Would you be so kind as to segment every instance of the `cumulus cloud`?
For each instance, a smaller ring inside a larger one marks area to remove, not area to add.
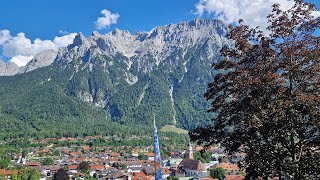
[[[5,43],[6,42],[10,39],[12,38],[10,34],[10,31],[8,30],[0,30],[0,45]]]
[[[96,28],[99,30],[104,29],[109,27],[113,24],[116,24],[118,19],[121,16],[117,13],[113,13],[110,11],[106,9],[105,9],[101,11],[101,14],[103,14],[103,17],[99,17],[95,23],[96,24]]]
[[[15,36],[11,36],[10,31],[8,30],[0,30],[0,47],[2,50],[2,55],[12,59],[10,59],[10,61],[15,63],[20,66],[24,66],[26,64],[38,53],[45,50],[53,49],[57,51],[61,47],[65,47],[73,42],[73,40],[77,33],[73,33],[69,34],[59,37],[55,37],[53,41],[49,40],[42,40],[39,38],[37,38],[33,41],[26,37],[24,33],[19,33]]]
[[[57,50],[61,47],[65,47],[69,45],[70,44],[72,44],[74,39],[77,34],[78,33],[72,33],[62,36],[58,37],[56,36],[53,41],[55,45],[55,49]]]
[[[264,29],[268,26],[267,20],[266,18],[268,14],[272,11],[272,5],[276,3],[280,4],[282,9],[286,10],[290,8],[294,5],[294,0],[226,0],[199,0],[195,6],[196,10],[196,14],[201,16],[205,13],[213,14],[214,16],[228,24],[235,22],[238,22],[239,19],[243,19],[245,23],[254,27],[258,26]],[[315,15],[320,13],[318,11]]]

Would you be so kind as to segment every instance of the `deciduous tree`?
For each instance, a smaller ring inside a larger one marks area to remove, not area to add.
[[[42,163],[44,165],[53,165],[54,164],[54,160],[51,158],[45,158]]]
[[[214,82],[209,84],[205,97],[212,102],[209,112],[219,113],[213,120],[212,125],[204,128],[199,128],[189,133],[191,138],[200,144],[205,143],[210,144],[221,143],[229,153],[244,152],[248,154],[241,163],[240,166],[246,169],[246,178],[251,179],[274,177],[292,179],[317,179],[320,175],[320,156],[319,151],[320,137],[320,44],[320,37],[315,35],[315,31],[320,28],[320,18],[312,16],[316,9],[314,5],[300,0],[295,0],[295,4],[291,9],[283,11],[278,3],[273,6],[273,11],[268,17],[269,24],[268,35],[258,28],[251,28],[242,22],[236,27],[230,26],[229,38],[235,42],[233,47],[224,47],[221,52],[225,59],[213,65],[219,73],[214,76]]]
[[[90,166],[88,162],[87,161],[83,161],[80,163],[79,164],[77,168],[79,170],[85,173],[86,173],[90,170]]]
[[[57,173],[54,174],[53,179],[54,180],[64,180],[69,179],[69,177],[67,171],[64,169],[62,168],[58,170]]]
[[[214,168],[210,170],[210,176],[213,178],[219,178],[217,179],[222,180],[224,179],[226,174],[226,170],[222,168],[218,167],[220,168]]]

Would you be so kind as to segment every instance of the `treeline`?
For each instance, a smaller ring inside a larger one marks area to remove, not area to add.
[[[40,139],[51,137],[82,137],[92,135],[101,135],[106,136],[116,134],[127,136],[131,134],[144,135],[152,125],[153,112],[156,114],[157,123],[159,127],[169,124],[174,124],[174,116],[177,126],[188,130],[210,123],[210,116],[206,111],[209,105],[202,96],[211,77],[212,71],[210,67],[211,60],[196,57],[204,56],[209,46],[205,45],[192,47],[183,57],[183,51],[179,50],[162,63],[150,73],[143,73],[135,64],[131,67],[130,71],[126,69],[126,57],[119,55],[112,59],[105,56],[97,56],[90,67],[84,63],[74,60],[70,63],[60,62],[47,67],[41,68],[28,73],[9,77],[0,77],[0,84],[4,84],[0,88],[0,138],[5,140],[29,137]],[[132,74],[138,78],[137,83],[130,85],[124,80]],[[172,105],[169,89],[173,88],[172,94],[174,101]],[[98,104],[106,106],[103,108],[94,107]]]

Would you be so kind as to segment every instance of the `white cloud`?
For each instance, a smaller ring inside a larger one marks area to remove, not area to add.
[[[50,49],[53,49],[57,51],[61,47],[65,47],[73,42],[73,40],[77,33],[73,33],[59,37],[55,37],[53,41],[49,40],[41,40],[40,38],[36,38],[33,42],[29,39],[26,37],[24,33],[19,33],[15,36],[11,36],[10,31],[8,30],[0,30],[0,47],[2,50],[2,55],[7,56],[5,57],[11,58],[10,61],[15,63],[20,66],[23,66],[33,58],[33,56],[42,51]]]
[[[96,24],[96,28],[99,30],[107,28],[113,24],[116,24],[118,19],[121,16],[117,13],[110,13],[112,12],[106,9],[105,9],[101,11],[101,14],[105,15],[103,17],[99,17],[95,23]]]
[[[12,38],[10,34],[10,31],[6,30],[0,30],[0,45],[5,43],[6,42],[10,39]]]
[[[264,30],[268,25],[266,17],[272,10],[272,5],[276,3],[280,4],[282,9],[286,10],[290,8],[294,5],[294,0],[199,0],[197,4],[195,5],[196,9],[196,14],[201,16],[206,12],[214,15],[214,16],[228,24],[235,22],[238,22],[239,19],[243,19],[245,23],[253,27],[259,26]],[[319,10],[318,12],[315,14],[319,14]]]
[[[65,47],[69,45],[70,44],[72,44],[74,39],[77,34],[78,33],[72,33],[59,37],[56,36],[53,41],[55,45],[55,49],[57,50],[61,47]]]

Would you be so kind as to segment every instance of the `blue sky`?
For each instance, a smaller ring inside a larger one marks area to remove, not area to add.
[[[81,32],[86,36],[96,30],[103,34],[116,28],[129,30],[132,34],[138,31],[148,31],[157,26],[161,26],[182,21],[189,21],[197,17],[208,18],[219,18],[228,23],[236,21],[240,18],[245,20],[248,24],[266,27],[265,17],[273,3],[279,3],[285,7],[289,7],[293,0],[248,0],[248,2],[241,0],[232,0],[228,1],[224,0],[6,0],[1,3],[0,10],[0,60],[11,61],[23,66],[27,62],[37,53],[46,49],[58,49],[71,43],[74,37],[76,32]],[[307,0],[308,2],[315,3],[320,10],[320,0]]]
[[[71,32],[81,32],[86,35],[88,35],[95,30],[95,22],[100,15],[100,10],[107,9],[114,13],[118,13],[120,16],[117,24],[101,31],[102,33],[116,28],[123,29],[127,29],[131,32],[144,31],[150,31],[153,27],[177,22],[190,20],[197,17],[191,13],[197,0],[135,0],[49,0],[9,0],[1,3],[0,12],[0,29],[9,29],[13,35],[20,32],[25,32],[28,37],[32,39],[39,37],[42,39],[52,39],[59,34],[59,30]]]

